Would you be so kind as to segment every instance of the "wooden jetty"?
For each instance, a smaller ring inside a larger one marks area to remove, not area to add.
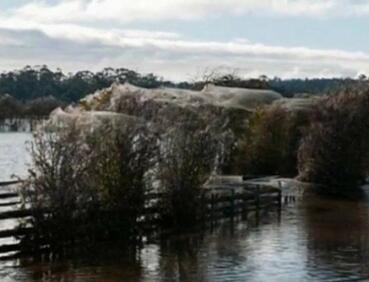
[[[259,212],[268,209],[275,209],[280,213],[282,201],[281,189],[272,186],[249,183],[246,180],[241,182],[222,182],[208,183],[204,187],[201,197],[202,215],[203,221],[212,224],[223,219],[229,219],[233,220],[237,219],[246,220],[252,213],[259,217]],[[14,187],[15,182],[7,183],[0,183],[0,215],[0,226],[2,226],[2,222],[6,220],[18,220],[32,216],[33,210],[21,208],[19,195]],[[163,193],[148,193],[146,196],[146,204],[141,216],[140,226],[144,234],[149,234],[161,229],[160,217],[161,211],[158,204],[166,195]],[[16,238],[33,232],[32,228],[16,228],[10,229],[0,230],[0,239],[10,238]],[[20,243],[0,244],[0,254],[20,251]]]

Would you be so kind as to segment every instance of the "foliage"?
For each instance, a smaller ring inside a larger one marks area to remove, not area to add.
[[[34,141],[31,145],[31,152],[33,160],[32,168],[29,172],[29,178],[24,184],[24,188],[22,194],[25,202],[33,211],[33,215],[29,221],[23,222],[26,226],[30,225],[35,228],[36,233],[25,237],[23,241],[25,248],[30,247],[36,242],[38,247],[42,245],[42,240],[46,240],[51,243],[51,248],[58,248],[66,242],[73,241],[78,230],[78,226],[85,217],[90,205],[90,200],[95,193],[90,190],[89,179],[88,175],[89,165],[88,159],[92,152],[89,148],[85,147],[80,138],[79,131],[74,127],[66,131],[50,134],[39,132],[35,134]]]
[[[141,230],[139,222],[142,218],[143,210],[147,204],[146,196],[152,189],[165,195],[159,203],[162,224],[167,227],[190,227],[198,220],[201,213],[200,199],[203,185],[214,168],[218,144],[210,130],[197,128],[193,123],[178,124],[174,127],[164,129],[159,126],[147,125],[138,122],[134,124],[121,124],[117,127],[109,124],[103,124],[95,128],[77,128],[74,123],[55,132],[37,132],[31,147],[33,162],[28,180],[24,182],[22,193],[26,208],[30,208],[33,213],[31,219],[21,223],[21,227],[32,226],[37,232],[20,237],[25,250],[37,250],[47,241],[52,251],[59,253],[71,244],[81,241],[87,246],[100,241],[118,239],[124,242],[131,242],[139,239]]]
[[[201,196],[203,192],[202,186],[208,178],[214,167],[217,143],[209,130],[199,130],[193,131],[190,124],[182,124],[181,126],[171,130],[166,134],[159,164],[159,178],[165,197],[162,204],[164,211],[162,216],[165,224],[177,228],[187,228],[192,226],[199,218],[201,214]]]
[[[52,250],[60,251],[67,245],[79,240],[85,240],[91,243],[103,240],[116,239],[135,240],[137,235],[136,227],[133,223],[137,220],[139,211],[143,208],[143,201],[147,186],[145,175],[151,163],[155,145],[150,134],[145,128],[140,126],[112,129],[107,125],[100,130],[85,132],[72,125],[60,131],[53,133],[40,132],[36,134],[31,149],[33,160],[29,178],[24,184],[22,194],[26,204],[33,212],[32,220],[22,223],[26,226],[31,225],[37,232],[21,238],[25,249],[42,246],[42,241],[48,241]]]
[[[64,107],[67,105],[66,104],[52,96],[45,96],[47,97],[42,97],[31,100],[26,103],[23,104],[23,109],[24,115],[29,117],[32,116],[46,117],[47,116],[55,109],[59,107]],[[19,114],[18,117],[20,116]]]
[[[351,78],[323,78],[301,79],[289,79],[283,80],[279,78],[268,79],[268,81],[270,88],[280,93],[286,97],[292,97],[296,94],[308,94],[320,96],[334,92],[346,87],[362,83],[362,80],[358,80]]]
[[[8,94],[21,101],[27,101],[49,96],[53,96],[58,100],[66,102],[75,102],[89,94],[95,92],[96,90],[108,87],[114,82],[124,83],[126,82],[148,88],[155,88],[164,85],[171,85],[170,82],[164,81],[160,78],[152,74],[142,75],[134,71],[122,68],[116,69],[110,68],[106,68],[99,72],[94,73],[89,71],[80,71],[73,74],[65,74],[59,68],[55,71],[50,70],[47,66],[41,66],[33,67],[27,66],[20,70],[7,72],[0,74],[0,94]]]
[[[57,100],[70,103],[77,101],[89,94],[101,89],[108,87],[114,82],[123,83],[128,82],[135,85],[147,88],[170,87],[201,90],[208,83],[212,83],[220,86],[265,89],[273,89],[287,97],[291,97],[295,94],[304,93],[319,95],[338,89],[344,88],[348,85],[362,84],[368,82],[367,78],[362,76],[358,80],[349,78],[315,79],[291,79],[283,80],[279,78],[275,78],[271,79],[265,76],[261,76],[258,78],[243,78],[235,73],[220,73],[215,70],[207,71],[202,77],[190,82],[183,81],[177,83],[165,80],[153,74],[148,74],[144,75],[125,68],[106,68],[96,73],[85,70],[66,74],[60,69],[52,71],[46,65],[32,67],[27,65],[23,69],[0,73],[0,94],[7,94],[22,102],[32,100],[43,97],[53,96]]]
[[[231,87],[245,88],[260,89],[270,89],[270,87],[266,77],[264,76],[255,79],[253,78],[248,79],[242,78],[235,73],[230,73],[226,74],[218,73],[215,71],[211,71],[205,73],[201,78],[193,82],[190,89],[198,90],[202,90],[208,83],[213,84],[218,86]]]
[[[344,79],[335,78],[329,79],[296,79],[284,80],[277,78],[270,79],[263,75],[258,78],[244,78],[234,73],[219,73],[215,70],[206,72],[202,77],[190,82],[173,82],[165,80],[153,74],[144,75],[125,68],[106,68],[99,72],[81,71],[66,74],[60,69],[53,71],[44,65],[32,67],[27,66],[23,69],[0,73],[0,96],[7,94],[11,96],[13,101],[0,99],[0,118],[28,115],[46,115],[55,108],[72,102],[76,102],[87,95],[101,89],[108,87],[114,82],[121,83],[128,82],[135,85],[147,88],[170,87],[189,89],[202,90],[206,84],[211,83],[220,86],[262,89],[272,89],[287,97],[291,97],[297,94],[303,94],[320,95],[350,86],[360,84],[367,85],[368,81],[366,77],[361,77],[357,80],[348,78]]]
[[[261,108],[255,112],[249,121],[249,125],[247,137],[244,143],[244,162],[245,171],[250,174],[263,175],[274,175],[295,176],[297,173],[297,153],[304,127],[309,123],[309,118],[307,114],[296,111],[289,111],[282,107],[274,104],[273,106]]]
[[[22,116],[24,113],[24,108],[21,103],[14,98],[8,95],[0,95],[0,119],[10,118],[18,116]]]
[[[41,97],[30,101],[22,102],[9,95],[0,95],[0,119],[12,118],[33,117],[44,117],[49,115],[51,111],[59,107],[64,107],[66,104],[58,100],[51,96],[45,97]]]
[[[104,238],[124,238],[130,240],[134,240],[139,231],[137,227],[137,220],[142,214],[145,202],[145,195],[152,189],[152,184],[149,172],[157,161],[156,157],[158,152],[157,138],[155,134],[142,125],[122,125],[119,129],[104,129],[98,134],[102,136],[109,136],[109,140],[104,141],[99,138],[93,138],[89,143],[94,150],[94,155],[91,161],[94,165],[91,174],[95,188],[99,196],[100,214],[102,218],[102,224],[98,226],[103,227]]]
[[[316,110],[308,134],[304,137],[303,142],[299,150],[299,178],[302,180],[322,184],[328,186],[337,191],[347,188],[355,187],[364,181],[368,173],[369,165],[369,144],[368,140],[369,136],[369,91],[366,89],[352,89],[333,96],[329,96],[324,99]]]

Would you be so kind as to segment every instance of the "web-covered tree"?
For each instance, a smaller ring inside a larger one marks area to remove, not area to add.
[[[369,92],[367,89],[361,90],[357,90],[346,91],[334,96],[329,96],[322,101],[317,108],[307,135],[303,139],[302,144],[299,149],[298,157],[299,161],[299,178],[302,180],[322,184],[330,188],[334,191],[339,191],[344,189],[356,187],[365,181],[369,170]]]

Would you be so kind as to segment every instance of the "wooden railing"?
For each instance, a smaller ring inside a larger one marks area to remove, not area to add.
[[[227,218],[234,219],[238,218],[247,219],[249,214],[253,211],[258,217],[259,211],[271,208],[275,208],[280,212],[282,198],[280,189],[271,186],[243,184],[231,185],[227,184],[226,186],[212,186],[204,188],[204,191],[201,196],[202,219],[207,222],[213,223],[219,220]],[[166,195],[162,193],[150,193],[146,195],[146,203],[141,218],[140,225],[143,231],[148,233],[157,230],[161,228],[160,216],[162,211],[160,207],[160,202]],[[16,191],[5,191],[0,194],[1,201],[9,200],[5,202],[0,202],[0,208],[5,210],[0,212],[0,226],[2,221],[11,219],[18,220],[24,218],[31,217],[34,211],[30,209],[25,209],[20,207],[20,197]],[[32,233],[34,230],[30,227],[25,228],[17,228],[6,230],[0,230],[0,239],[13,238]],[[8,244],[0,245],[0,253],[7,253],[21,250],[19,243]]]

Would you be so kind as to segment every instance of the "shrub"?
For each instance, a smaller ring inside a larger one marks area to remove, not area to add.
[[[201,198],[203,191],[202,186],[208,178],[214,167],[214,163],[216,155],[216,142],[209,131],[205,130],[193,130],[189,124],[183,124],[175,128],[171,129],[165,136],[165,140],[162,145],[162,155],[159,165],[159,178],[162,191],[166,194],[162,204],[164,209],[162,216],[165,225],[177,228],[187,228],[192,226],[198,220],[201,215]]]
[[[247,137],[244,143],[244,162],[245,171],[251,174],[262,175],[272,175],[274,174],[288,176],[295,176],[297,173],[297,152],[304,127],[308,124],[309,120],[307,113],[296,111],[290,111],[278,105],[275,105],[258,109],[250,119],[249,124]]]
[[[364,181],[367,175],[369,167],[369,100],[369,90],[352,90],[343,92],[337,95],[326,97],[317,108],[314,114],[312,123],[307,134],[304,138],[298,154],[299,166],[299,179],[310,182],[322,184],[330,187],[334,191],[339,191],[345,188],[350,188],[355,187]]]
[[[7,94],[3,95],[0,94],[0,119],[19,117],[24,115],[24,108],[21,102],[20,102],[11,96]]]
[[[29,178],[25,183],[22,194],[27,206],[34,211],[30,221],[22,222],[21,226],[32,226],[37,232],[21,237],[24,248],[38,249],[45,241],[55,252],[63,251],[64,247],[79,241],[92,244],[102,240],[120,240],[130,243],[140,238],[141,227],[140,223],[144,216],[143,210],[146,204],[156,204],[151,201],[145,202],[147,192],[154,188],[156,192],[163,192],[164,196],[158,204],[162,221],[165,227],[192,227],[202,214],[201,197],[203,192],[202,187],[214,169],[218,152],[219,138],[214,137],[214,125],[204,129],[192,120],[186,123],[180,123],[168,128],[166,123],[160,126],[152,124],[143,124],[138,121],[131,123],[117,124],[107,119],[92,127],[80,123],[76,120],[71,122],[61,130],[52,132],[40,132],[35,135],[35,140],[31,147],[33,162]]]
[[[34,116],[45,117],[49,115],[52,111],[59,107],[64,107],[67,105],[66,104],[56,99],[56,98],[52,96],[49,96],[45,97],[39,98],[32,100],[31,100],[24,105],[24,111],[26,116]]]
[[[128,241],[136,239],[137,232],[135,223],[144,203],[144,196],[147,185],[145,174],[152,162],[156,143],[153,136],[142,126],[130,126],[114,129],[107,125],[99,130],[89,131],[82,131],[73,125],[60,131],[52,133],[39,132],[35,136],[31,149],[33,160],[29,178],[25,183],[22,195],[28,207],[32,209],[33,213],[30,221],[23,222],[22,225],[31,225],[37,232],[23,237],[22,241],[25,249],[42,247],[42,242],[48,242],[52,250],[61,251],[64,246],[79,240],[83,240],[92,243],[102,240],[121,239]]]
[[[97,226],[103,227],[104,237],[111,238],[123,238],[129,241],[135,240],[138,233],[137,220],[142,214],[145,202],[145,195],[151,188],[151,179],[148,174],[156,162],[157,150],[158,148],[156,136],[144,126],[136,125],[131,125],[117,130],[104,130],[103,136],[109,136],[109,140],[93,139],[91,146],[95,151],[94,157],[92,161],[93,165],[92,172],[93,184],[98,192],[100,208],[100,217],[102,217],[102,224]]]
[[[52,248],[57,249],[67,242],[74,241],[78,232],[78,225],[91,204],[91,199],[96,194],[90,189],[88,173],[90,149],[84,145],[79,133],[75,127],[72,127],[67,131],[52,133],[39,132],[35,134],[33,142],[31,146],[31,152],[33,160],[32,169],[29,170],[29,178],[25,183],[22,191],[22,195],[27,206],[32,209],[33,214],[30,220],[23,223],[25,225],[30,225],[34,228],[36,233],[25,237],[22,241],[26,247],[38,247],[42,245],[41,241],[45,241],[49,242]]]

